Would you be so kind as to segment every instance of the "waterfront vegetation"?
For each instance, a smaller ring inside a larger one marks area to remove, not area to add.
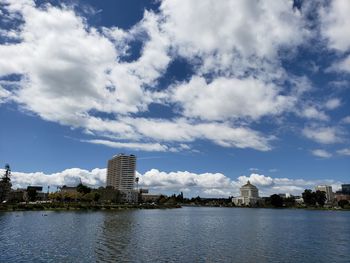
[[[112,210],[135,209],[179,208],[183,206],[227,207],[235,207],[231,197],[225,198],[202,198],[199,196],[192,198],[184,198],[182,191],[179,195],[174,194],[170,196],[161,195],[157,201],[142,202],[141,196],[139,202],[131,204],[127,203],[123,203],[116,197],[112,200],[108,200],[102,199],[105,188],[93,189],[79,183],[75,192],[57,192],[48,194],[48,200],[42,201],[36,201],[37,196],[36,192],[28,193],[28,200],[25,202],[14,201],[0,204],[0,211],[35,210]],[[350,202],[343,200],[330,204],[326,204],[326,199],[324,193],[319,191],[314,192],[306,188],[302,195],[304,202],[299,204],[294,197],[281,197],[280,195],[274,194],[269,197],[261,198],[259,202],[253,206],[245,206],[243,207],[262,208],[280,208],[307,209],[330,210],[350,210]]]
[[[45,202],[39,202],[18,203],[0,204],[0,211],[20,211],[43,210],[88,210],[116,210],[139,209],[157,209],[176,208],[180,208],[181,206],[177,204],[169,205],[171,204],[161,204],[163,205],[155,204],[150,204],[146,203],[142,204],[117,204],[109,203],[71,202],[50,202],[52,201]]]

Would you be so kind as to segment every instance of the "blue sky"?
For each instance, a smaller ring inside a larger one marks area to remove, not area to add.
[[[75,183],[81,179],[89,185],[104,185],[106,161],[113,155],[121,152],[135,154],[138,158],[137,169],[141,185],[158,192],[174,192],[183,191],[188,195],[226,196],[237,193],[239,185],[249,179],[261,189],[262,193],[283,192],[299,193],[304,189],[322,183],[332,184],[334,188],[349,181],[350,155],[349,128],[350,124],[349,100],[350,92],[350,4],[347,0],[317,1],[225,1],[196,0],[188,1],[58,1],[0,0],[0,113],[2,124],[0,135],[0,159],[3,164],[9,163],[14,171],[14,185],[20,187],[29,184],[58,185]]]

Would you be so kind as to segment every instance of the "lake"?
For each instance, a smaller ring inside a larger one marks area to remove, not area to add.
[[[179,209],[151,210],[101,211],[92,212],[72,211],[40,211],[6,212],[0,213],[0,262],[350,262],[350,212],[342,211],[318,211],[282,209],[213,208],[197,207],[186,207]]]

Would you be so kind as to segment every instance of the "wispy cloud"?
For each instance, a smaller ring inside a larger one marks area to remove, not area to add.
[[[329,152],[325,150],[321,149],[314,149],[316,150],[312,150],[311,153],[315,156],[323,158],[328,158],[332,157],[332,154]]]

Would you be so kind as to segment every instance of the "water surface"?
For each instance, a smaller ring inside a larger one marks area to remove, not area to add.
[[[350,262],[350,212],[334,211],[285,210],[263,209],[217,208],[196,208],[186,207],[181,209],[155,210],[104,211],[91,212],[63,211],[65,212],[45,211],[6,212],[0,213],[0,262]]]

